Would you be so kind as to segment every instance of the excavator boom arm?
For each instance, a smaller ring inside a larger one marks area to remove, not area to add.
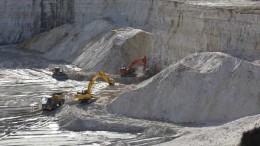
[[[133,71],[133,67],[134,65],[139,63],[142,62],[143,62],[143,71],[145,71],[146,70],[147,58],[145,55],[143,58],[139,58],[139,59],[133,61],[130,65],[129,70],[132,71]]]
[[[114,80],[110,79],[103,71],[99,71],[99,73],[93,77],[91,81],[89,82],[88,87],[88,94],[91,94],[92,90],[92,87],[94,83],[95,83],[98,78],[102,77],[105,81],[109,83],[109,85],[114,85]]]
[[[88,85],[88,92],[90,95],[92,91],[92,87],[95,82],[99,76],[100,75],[95,75],[91,80]]]

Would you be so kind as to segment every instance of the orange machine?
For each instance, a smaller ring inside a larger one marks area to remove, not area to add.
[[[127,66],[121,68],[120,71],[121,77],[134,77],[136,76],[134,66],[135,65],[139,63],[143,63],[143,72],[146,72],[147,58],[145,55],[144,57],[137,59],[132,62],[131,63],[129,67],[130,68],[126,67]]]

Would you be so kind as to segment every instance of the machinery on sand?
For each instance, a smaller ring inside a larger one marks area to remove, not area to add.
[[[147,58],[145,55],[144,57],[137,59],[130,63],[129,67],[127,67],[125,66],[120,69],[121,78],[122,77],[136,77],[137,74],[135,73],[135,69],[134,67],[136,64],[143,63],[143,73],[145,73],[147,69]]]
[[[65,80],[69,79],[68,75],[59,67],[55,67],[53,71],[52,77],[58,80]]]
[[[59,107],[65,103],[64,93],[60,93],[62,92],[58,93],[54,93],[49,97],[42,98],[42,109],[45,110],[53,110]]]
[[[75,94],[74,99],[76,99],[82,102],[88,101],[89,99],[93,98],[93,95],[91,94],[92,90],[92,87],[94,83],[95,83],[97,79],[101,77],[102,78],[112,86],[115,84],[114,80],[109,78],[103,71],[99,71],[97,75],[95,75],[89,83],[88,85],[88,89],[86,90],[80,91],[82,92],[77,92],[77,94]]]

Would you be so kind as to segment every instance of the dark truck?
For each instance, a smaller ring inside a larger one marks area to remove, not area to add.
[[[49,97],[42,98],[42,109],[45,110],[53,110],[59,107],[65,103],[64,93],[54,93]]]

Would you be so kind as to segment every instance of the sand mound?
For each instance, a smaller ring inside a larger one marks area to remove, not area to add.
[[[180,130],[179,131],[180,135],[184,135],[172,141],[159,145],[166,146],[171,146],[173,145],[180,146],[184,145],[189,146],[194,146],[192,145],[201,146],[238,146],[239,143],[241,139],[243,132],[247,131],[260,126],[260,114],[252,116],[242,118],[225,124],[220,126],[198,127],[187,127]]]
[[[136,90],[122,94],[109,105],[108,107],[112,112],[125,115],[139,118],[143,118],[163,120],[167,120],[175,122],[220,122],[227,121],[248,115],[258,114],[260,110],[260,67],[248,62],[237,59],[225,54],[213,52],[214,53],[201,53],[193,54],[170,66],[152,78],[138,85]]]
[[[109,22],[104,20],[97,20],[85,25],[76,25],[78,24],[69,25],[69,24],[58,27],[48,32],[39,35],[29,40],[25,41],[22,45],[23,48],[44,52],[44,57],[51,60],[62,60],[77,65],[86,69],[90,69],[94,71],[103,70],[110,73],[115,73],[121,66],[129,64],[133,60],[148,54],[150,49],[150,34],[139,29],[127,28],[115,29],[115,26]]]

